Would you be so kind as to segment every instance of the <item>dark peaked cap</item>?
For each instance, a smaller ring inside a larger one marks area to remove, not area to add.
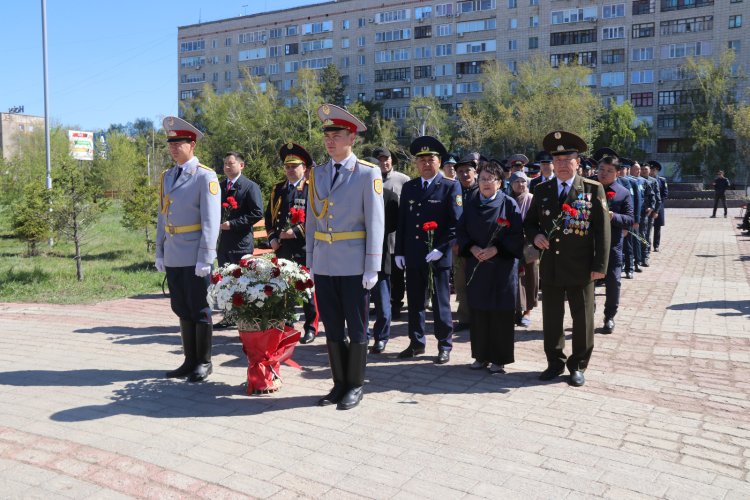
[[[544,137],[543,142],[543,148],[553,156],[578,152],[578,153],[585,152],[588,148],[586,142],[579,136],[570,132],[560,130],[551,132]]]
[[[441,163],[448,157],[448,153],[445,147],[437,138],[430,136],[422,136],[415,139],[410,146],[410,153],[415,156],[432,155],[438,155],[441,159]]]
[[[288,142],[279,149],[279,155],[283,163],[293,163],[304,164],[308,167],[313,166],[313,160],[307,151],[301,146],[292,142]]]
[[[612,149],[608,147],[603,147],[598,149],[593,153],[592,157],[598,162],[603,158],[608,156],[612,157],[619,158],[619,155]]]

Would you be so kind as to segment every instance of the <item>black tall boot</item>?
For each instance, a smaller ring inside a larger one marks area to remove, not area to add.
[[[195,330],[196,324],[192,321],[180,319],[180,330],[184,355],[185,358],[183,364],[178,368],[174,370],[166,372],[166,378],[179,378],[184,377],[192,373],[196,365],[196,343]]]
[[[338,403],[346,393],[347,389],[347,382],[346,380],[349,348],[345,342],[331,342],[326,342],[334,385],[331,391],[325,396],[318,401],[318,405],[325,406]]]
[[[367,343],[350,343],[349,348],[349,355],[346,380],[347,384],[347,391],[343,398],[338,403],[337,409],[342,410],[347,410],[353,408],[359,404],[362,399],[367,355]]]
[[[211,352],[212,350],[212,324],[208,323],[196,323],[196,357],[197,363],[193,372],[188,377],[188,382],[199,382],[205,380],[212,372]]]

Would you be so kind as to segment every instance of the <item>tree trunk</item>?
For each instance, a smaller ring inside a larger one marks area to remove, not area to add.
[[[147,253],[151,252],[150,251],[151,243],[150,245],[149,234],[149,229],[147,224],[145,227],[145,237],[146,241]]]
[[[79,223],[78,218],[78,214],[74,213],[73,218],[73,238],[75,246],[75,256],[77,276],[78,282],[83,281],[83,273],[81,256],[80,249]]]

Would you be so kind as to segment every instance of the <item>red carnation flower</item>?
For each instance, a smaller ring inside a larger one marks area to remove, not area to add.
[[[433,221],[427,221],[429,222],[425,222],[422,226],[422,230],[426,232],[437,230],[438,226],[437,222]]]
[[[302,265],[300,265],[300,269],[305,272],[308,273],[310,272],[308,268],[306,266]]]
[[[217,272],[212,274],[210,280],[212,284],[216,284],[220,282],[223,278],[221,274]]]
[[[499,217],[496,221],[496,223],[499,225],[497,226],[510,227],[510,225],[511,225],[509,220],[501,217]]]
[[[238,206],[238,204],[236,200],[233,196],[228,196],[226,200],[229,206],[231,206],[232,209],[236,209]]]
[[[222,207],[225,208],[229,208],[229,203],[224,202],[223,204],[222,202]]]
[[[241,268],[237,268],[232,271],[232,273],[233,277],[238,278],[240,278],[242,275],[242,270]]]
[[[306,279],[306,284],[307,288],[312,288],[314,287],[314,283],[312,279],[308,279],[307,281]]]
[[[270,285],[266,285],[264,288],[264,294],[269,297],[273,295],[273,291],[274,291],[273,287]]]
[[[300,208],[290,208],[290,222],[294,225],[299,224],[303,224],[305,221],[305,211]]]
[[[236,307],[241,306],[245,304],[245,296],[238,292],[235,292],[232,296],[232,305]]]
[[[239,266],[243,268],[247,268],[249,265],[249,260],[247,259],[240,259],[239,264]]]
[[[307,287],[306,282],[300,281],[299,280],[295,282],[295,289],[299,291],[304,291]]]
[[[606,194],[607,198],[610,200],[614,198],[616,194],[614,191],[608,191]]]
[[[270,273],[272,278],[276,278],[276,277],[280,276],[281,272],[279,268],[273,268]]]
[[[279,264],[278,263],[278,258],[276,257],[272,257],[271,262],[275,265]]]

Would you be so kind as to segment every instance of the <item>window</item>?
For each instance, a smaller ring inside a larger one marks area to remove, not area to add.
[[[295,72],[299,70],[301,66],[299,61],[288,61],[284,63],[284,69],[285,73],[290,73]]]
[[[567,32],[550,33],[550,45],[553,46],[577,44],[596,42],[597,41],[596,34],[597,33],[595,29],[590,29],[586,30]]]
[[[408,107],[388,108],[384,107],[382,111],[382,115],[384,119],[394,120],[399,119],[406,119],[408,111]],[[364,100],[364,94],[361,94],[362,98],[361,100]]]
[[[469,0],[467,1],[461,1],[457,2],[457,11],[463,13],[475,12],[478,11],[491,10],[496,8],[496,0]]]
[[[292,43],[294,44],[289,44],[285,45],[285,55],[291,55],[298,54],[299,52],[299,44],[297,43]]]
[[[390,99],[394,99],[407,98],[411,97],[410,87],[398,87],[400,88],[384,89],[375,89],[375,99],[379,100]]]
[[[510,19],[509,20],[509,29],[517,29],[518,27],[518,22],[517,18],[512,18]]]
[[[432,25],[426,26],[418,26],[414,28],[414,38],[416,39],[431,38]]]
[[[364,74],[362,73],[358,73],[358,84],[364,84],[366,83],[366,79]]]
[[[476,31],[494,30],[496,27],[496,18],[490,18],[488,19],[484,19],[473,21],[460,22],[456,24],[456,29],[457,33],[478,32]]]
[[[232,59],[232,56],[230,54],[226,54],[228,55],[225,55],[225,64],[227,64],[231,63]]]
[[[517,40],[513,39],[509,40],[508,41],[508,49],[509,51],[513,51],[517,50]]]
[[[643,48],[636,48],[632,49],[631,54],[631,61],[637,61],[654,60],[654,47],[645,47]]]
[[[406,48],[402,48],[398,49],[394,49],[379,51],[375,53],[375,63],[382,63],[396,61],[402,61],[409,60],[409,50]]]
[[[212,39],[211,42],[211,47],[212,49],[216,49],[217,47],[217,41],[216,39]]]
[[[323,22],[303,24],[302,32],[304,35],[317,34],[317,33],[330,32],[333,30],[333,21],[323,21]]]
[[[683,119],[680,115],[668,113],[669,114],[661,114],[657,116],[657,128],[664,129],[679,129],[687,125],[690,120]]]
[[[365,18],[359,18],[358,21],[358,27],[361,28],[366,26],[367,24],[367,19]]]
[[[198,83],[206,81],[205,77],[205,73],[192,73],[186,74],[181,75],[181,83]]]
[[[406,40],[411,38],[411,29],[406,28],[406,29],[383,31],[385,32],[377,32],[375,35],[375,43],[389,42],[394,41]]]
[[[201,39],[193,41],[186,42],[182,42],[180,51],[181,53],[194,51],[205,50],[205,41]]]
[[[652,37],[655,36],[655,23],[632,24],[631,37],[635,39],[636,38]]]
[[[452,31],[452,25],[450,24],[443,24],[437,26],[437,36],[439,37],[450,36]]]
[[[230,81],[231,79],[232,72],[230,71],[225,71],[225,73],[224,77],[225,81]]]
[[[660,55],[662,59],[687,57],[694,56],[704,56],[712,54],[712,49],[711,42],[690,42],[666,45],[661,46],[661,53]]]
[[[460,55],[463,54],[479,53],[484,52],[491,52],[496,50],[496,40],[486,40],[484,41],[480,41],[464,43],[457,44],[456,49],[456,54]]]
[[[728,49],[734,50],[737,53],[739,53],[741,48],[741,41],[739,40],[729,40],[728,43]]]
[[[690,74],[685,67],[679,66],[675,67],[669,67],[660,69],[659,79],[665,81],[672,81],[685,80],[691,78]]]
[[[713,16],[703,16],[699,17],[687,18],[660,22],[660,34],[663,36],[667,36],[676,34],[709,31],[713,29]]]
[[[624,72],[611,72],[607,73],[601,73],[601,86],[606,87],[619,86],[624,85],[625,81],[625,76]]]
[[[279,63],[272,63],[268,65],[268,68],[267,73],[270,75],[274,75],[279,74],[280,70],[280,66]]]
[[[632,4],[632,15],[638,15],[651,14],[655,13],[655,0],[635,0]]]
[[[439,97],[449,97],[453,95],[453,88],[452,84],[435,84],[435,95]]]
[[[280,57],[282,54],[282,46],[278,45],[280,46],[273,46],[269,47],[269,57]]]
[[[427,85],[425,86],[415,86],[413,89],[413,96],[416,97],[427,97],[432,95],[432,87],[431,85]]]
[[[436,46],[436,51],[435,55],[439,57],[446,56],[448,56],[452,54],[452,44],[439,44],[437,45]]]
[[[617,39],[621,39],[625,37],[624,32],[624,27],[606,27],[602,29],[602,40]]]
[[[538,37],[529,37],[528,40],[528,49],[538,49],[539,45],[539,41]]]
[[[181,58],[180,63],[181,68],[188,68],[199,67],[205,64],[206,60],[204,56],[196,56],[192,57]]]
[[[742,16],[740,15],[734,15],[729,17],[729,29],[738,28],[742,26]]]
[[[571,64],[577,64],[583,66],[591,66],[596,64],[597,60],[597,51],[585,51],[583,52],[576,52],[552,54],[550,57],[550,65],[553,67],[559,67],[560,65]]]
[[[673,90],[669,91],[660,91],[658,94],[658,106],[681,105],[691,104],[697,100],[694,98],[693,91],[687,90]]]
[[[602,6],[602,19],[610,19],[625,16],[625,3],[621,3],[617,4],[606,5]]]
[[[510,9],[517,8],[517,0],[508,0],[508,8]]]
[[[333,39],[328,38],[326,39],[321,39],[313,41],[303,42],[301,46],[303,52],[308,52],[333,48]]]
[[[539,0],[530,0],[529,5],[532,6],[538,6],[539,4]]]
[[[296,25],[288,25],[284,28],[286,28],[286,36],[295,36],[299,34],[299,27]]]
[[[661,0],[661,12],[665,12],[699,7],[710,6],[714,4],[714,0]]]
[[[196,89],[192,89],[194,90],[184,90],[180,92],[180,98],[181,100],[185,100],[194,98],[198,97],[201,93],[201,91]]]
[[[444,4],[439,4],[435,6],[435,13],[436,17],[452,16],[454,12],[452,3],[442,3]]]
[[[226,38],[225,39],[225,46],[229,47],[230,46],[232,45],[232,37],[228,37]]]
[[[482,84],[479,82],[468,82],[464,83],[460,83],[456,85],[456,94],[477,93],[482,91]]]
[[[529,17],[529,27],[534,28],[538,27],[539,25],[539,16],[535,15]]]
[[[420,66],[414,66],[414,78],[419,79],[428,78],[432,76],[432,65],[424,65]]]
[[[238,36],[238,43],[241,44],[251,43],[258,42],[262,41],[266,39],[266,35],[265,30],[259,30],[252,32],[240,33]]]
[[[428,59],[432,57],[432,49],[429,45],[425,47],[414,47],[414,59]]]
[[[645,107],[653,105],[653,92],[643,92],[641,93],[632,93],[630,100],[634,107]]]
[[[357,40],[358,47],[363,47],[365,46],[365,42],[366,40],[364,35],[360,36],[359,36]]]
[[[280,28],[271,28],[269,31],[269,38],[272,39],[277,39],[282,37],[282,29]]]
[[[415,8],[415,19],[420,20],[427,19],[432,17],[432,7],[428,6],[426,7],[419,7]]]
[[[613,49],[611,50],[603,50],[601,60],[602,64],[614,64],[621,63],[625,61],[625,49]]]
[[[469,62],[464,62],[456,63],[456,74],[466,75],[467,74],[478,74],[482,73],[484,61],[471,61]]]
[[[573,9],[560,10],[551,12],[551,24],[560,24],[575,23],[583,21],[592,20],[596,19],[597,15],[597,7],[589,7]]]
[[[453,75],[453,70],[454,68],[452,64],[440,64],[435,66],[435,76],[449,76]]]
[[[349,30],[350,28],[350,21],[348,20],[342,20],[342,30]]]
[[[345,56],[340,59],[340,66],[343,68],[349,68],[350,64],[350,58],[349,56]]]
[[[411,76],[411,67],[403,67],[401,68],[392,68],[388,69],[376,70],[374,80],[375,82],[392,81],[403,81],[410,80]]]
[[[631,72],[631,85],[644,84],[648,84],[653,83],[653,70],[639,70]]]
[[[350,42],[349,38],[342,38],[341,41],[341,47],[342,49],[346,49],[350,47]]]
[[[380,24],[395,22],[404,21],[409,19],[410,10],[404,9],[397,10],[389,11],[377,13],[375,16],[375,21]]]

